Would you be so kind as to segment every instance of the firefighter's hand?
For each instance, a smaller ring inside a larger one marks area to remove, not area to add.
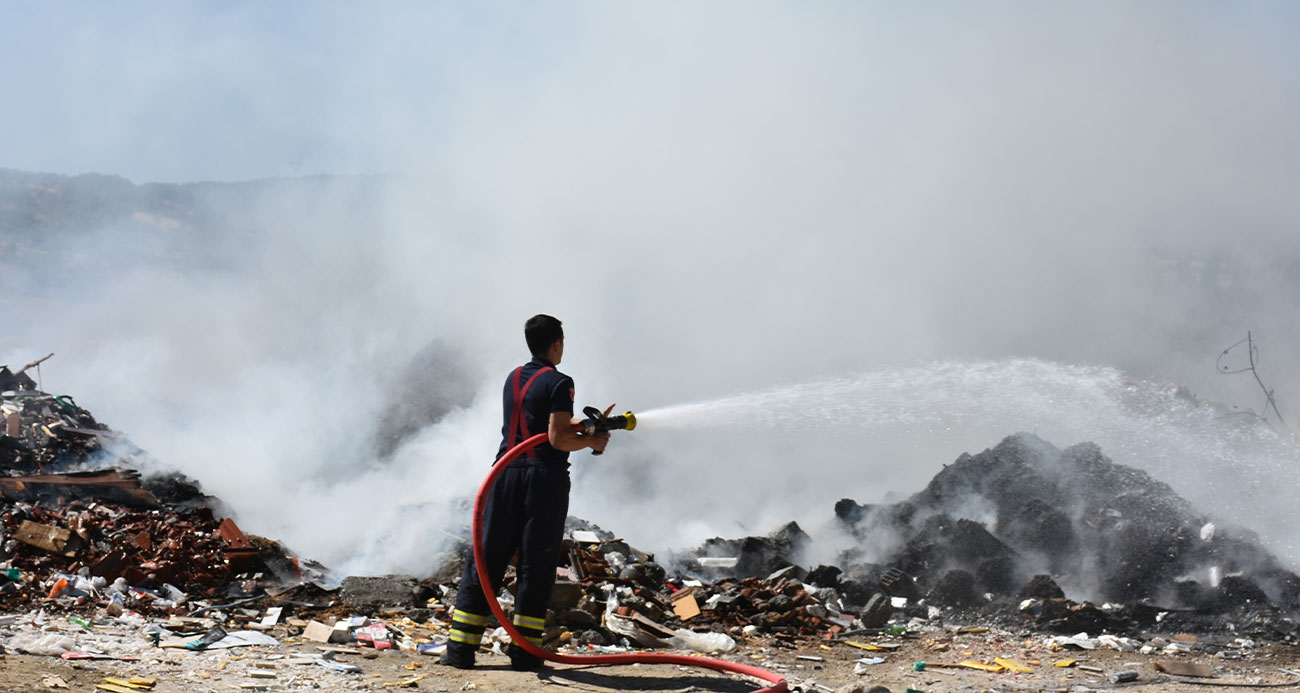
[[[608,417],[613,410],[616,404],[612,404],[606,408],[602,414],[603,417]]]
[[[589,446],[593,451],[600,452],[604,451],[611,435],[607,432],[601,432],[593,435],[586,436],[589,440]]]

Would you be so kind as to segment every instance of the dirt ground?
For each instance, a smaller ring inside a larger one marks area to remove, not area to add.
[[[770,641],[752,640],[723,657],[768,669],[784,676],[793,690],[831,692],[846,684],[884,685],[892,691],[1076,691],[1132,688],[1147,691],[1203,691],[1238,684],[1277,684],[1300,679],[1279,669],[1300,670],[1300,647],[1280,646],[1174,655],[1146,655],[1108,650],[1049,650],[1040,635],[1026,638],[1007,633],[990,632],[974,634],[924,634],[899,640],[897,650],[867,652],[844,643],[804,643],[797,649],[770,647]],[[510,671],[506,657],[480,652],[478,668],[468,672],[438,665],[434,657],[342,647],[336,660],[361,666],[362,673],[338,673],[305,660],[320,653],[319,644],[297,641],[274,647],[255,647],[200,653],[178,650],[152,650],[137,663],[106,660],[66,661],[56,657],[7,654],[0,658],[0,691],[59,691],[50,677],[59,677],[72,691],[92,691],[107,678],[156,678],[159,693],[223,690],[401,690],[400,682],[422,691],[497,691],[513,693],[542,690],[599,692],[628,691],[742,693],[762,687],[754,682],[705,670],[668,665],[573,666],[551,665],[538,674]],[[1179,682],[1155,670],[1155,661],[1172,661],[1212,664],[1215,676],[1198,684]],[[933,664],[988,660],[1004,656],[1029,666],[1033,673],[989,673],[967,669],[933,668]],[[1122,670],[1138,671],[1138,681],[1113,685],[1107,675]],[[861,657],[881,657],[885,662],[864,666],[865,674],[855,674],[855,660]],[[1054,661],[1077,659],[1073,668],[1056,667]],[[924,671],[915,671],[915,661],[931,663]]]

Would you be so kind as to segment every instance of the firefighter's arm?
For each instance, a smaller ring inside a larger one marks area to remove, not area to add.
[[[609,433],[605,432],[589,436],[574,432],[572,428],[574,423],[581,423],[580,419],[574,418],[570,412],[551,412],[548,427],[548,441],[553,448],[561,451],[572,452],[588,448],[599,451],[603,451],[609,438]]]

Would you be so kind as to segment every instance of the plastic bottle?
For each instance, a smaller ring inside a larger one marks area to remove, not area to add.
[[[70,622],[87,630],[91,630],[93,624],[88,619],[74,614],[69,616],[67,620]]]
[[[68,586],[69,583],[66,577],[60,577],[54,584],[51,589],[48,596],[49,599],[54,599],[61,595]]]
[[[168,583],[164,583],[162,591],[166,598],[178,605],[184,603],[187,599],[187,595],[176,587]]]

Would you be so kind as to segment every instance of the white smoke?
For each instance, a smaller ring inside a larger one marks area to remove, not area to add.
[[[247,531],[281,538],[304,553],[355,572],[425,571],[442,535],[468,518],[449,506],[473,491],[496,447],[501,379],[524,356],[521,322],[536,311],[560,316],[570,335],[563,369],[576,377],[579,403],[643,410],[801,382],[861,378],[876,385],[855,390],[880,416],[869,425],[806,429],[822,412],[768,414],[766,431],[713,427],[620,435],[603,459],[577,454],[573,511],[655,549],[715,534],[762,532],[792,518],[815,523],[841,497],[913,491],[943,463],[1026,429],[1061,447],[1092,439],[1117,461],[1143,466],[1217,513],[1234,508],[1209,492],[1224,478],[1269,489],[1279,480],[1274,463],[1230,467],[1233,446],[1198,432],[1162,435],[1160,413],[1127,413],[1119,376],[1183,383],[1207,398],[1258,408],[1257,384],[1213,373],[1217,352],[1253,330],[1281,406],[1300,395],[1294,343],[1298,155],[1292,7],[1213,9],[1187,5],[924,8],[832,4],[726,3],[659,9],[580,4],[339,8],[304,18],[288,9],[37,10],[26,22],[0,22],[15,97],[0,116],[0,165],[33,170],[117,172],[140,180],[252,179],[305,171],[396,175],[264,183],[246,196],[212,193],[222,236],[189,239],[204,219],[82,230],[5,270],[0,358],[14,365],[51,350],[46,388],[66,392],[163,461],[197,478],[234,508]],[[414,356],[434,339],[458,346],[479,395],[381,461],[374,456],[376,421]],[[1211,451],[1196,464],[1176,465],[1185,435]]]

